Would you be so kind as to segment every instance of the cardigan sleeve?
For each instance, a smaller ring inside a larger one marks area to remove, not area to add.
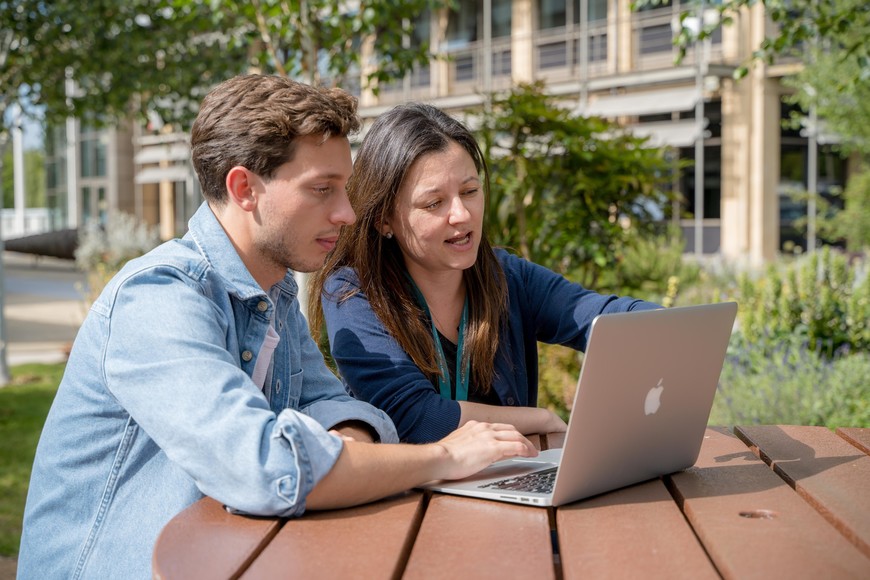
[[[442,399],[434,386],[386,329],[373,311],[365,295],[360,290],[344,301],[335,298],[349,288],[358,290],[358,279],[352,270],[345,268],[328,279],[321,297],[331,352],[345,386],[352,395],[381,409],[388,414],[396,426],[400,440],[413,443],[431,442],[442,438],[458,427],[460,418],[460,408],[458,402]]]
[[[496,250],[508,280],[512,300],[517,299],[519,304],[512,304],[513,315],[522,316],[525,330],[534,329],[535,340],[550,344],[558,344],[585,351],[592,322],[597,315],[638,310],[659,309],[661,305],[628,297],[620,297],[610,294],[601,294],[585,288],[546,268],[502,250]]]

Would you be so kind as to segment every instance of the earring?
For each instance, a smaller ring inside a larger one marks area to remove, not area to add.
[[[386,239],[391,240],[393,237],[393,233],[391,232],[386,232],[385,235]]]

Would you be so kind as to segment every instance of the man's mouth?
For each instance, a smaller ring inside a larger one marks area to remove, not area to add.
[[[330,250],[337,244],[338,236],[329,236],[327,237],[323,237],[317,238],[317,242],[323,247]]]

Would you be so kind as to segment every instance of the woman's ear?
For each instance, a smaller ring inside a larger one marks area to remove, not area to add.
[[[258,176],[242,166],[235,166],[228,172],[226,180],[226,187],[229,201],[246,211],[252,211],[256,208],[257,202],[255,187],[259,181]]]
[[[393,234],[392,229],[387,221],[384,221],[376,226],[376,228],[380,233],[383,237],[392,238]]]

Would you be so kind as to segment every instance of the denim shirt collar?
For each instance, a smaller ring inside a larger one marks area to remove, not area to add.
[[[184,238],[193,241],[206,260],[226,281],[229,289],[241,300],[245,302],[254,299],[261,299],[267,294],[254,279],[240,257],[223,227],[218,220],[208,202],[203,202],[188,223],[188,231]],[[298,286],[290,269],[277,285],[281,292],[290,300],[297,296]]]

